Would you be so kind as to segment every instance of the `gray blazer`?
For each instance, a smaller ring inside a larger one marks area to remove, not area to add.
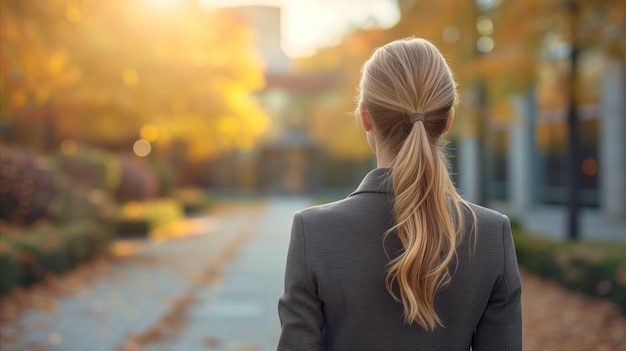
[[[475,249],[472,253],[473,239],[468,233],[457,251],[458,259],[450,268],[453,275],[452,282],[435,296],[435,308],[444,326],[429,332],[416,325],[403,324],[403,306],[391,298],[385,287],[385,268],[389,260],[382,246],[382,235],[392,224],[392,206],[393,196],[386,181],[388,169],[375,169],[368,174],[354,193],[345,199],[332,203],[307,209],[295,214],[286,267],[284,292],[277,303],[282,329],[277,350],[359,350],[415,350],[468,351],[471,346],[473,351],[521,351],[521,285],[509,221],[507,217],[495,211],[472,205],[478,220],[478,233]],[[391,257],[402,248],[396,236],[390,236],[384,243]],[[470,227],[470,215],[466,212],[467,234]]]

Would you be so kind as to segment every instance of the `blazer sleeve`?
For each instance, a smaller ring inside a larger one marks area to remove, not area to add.
[[[485,310],[475,330],[472,347],[472,351],[488,351],[492,350],[513,351],[522,351],[522,325],[521,302],[521,281],[518,269],[516,254],[511,231],[509,219],[503,215],[504,222],[502,227],[503,247],[503,271],[496,281]]]
[[[278,312],[281,324],[281,332],[277,350],[281,351],[285,350],[322,350],[322,332],[324,325],[324,318],[322,308],[322,303],[317,294],[317,289],[311,281],[307,267],[306,251],[302,220],[302,215],[298,213],[294,216],[285,272],[284,291],[278,302]]]

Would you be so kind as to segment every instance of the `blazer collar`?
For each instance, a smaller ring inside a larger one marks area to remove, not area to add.
[[[393,194],[390,181],[391,168],[376,168],[368,173],[354,192],[348,196],[352,196],[361,193],[386,193]]]

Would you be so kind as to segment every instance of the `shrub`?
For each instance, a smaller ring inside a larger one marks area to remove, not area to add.
[[[76,153],[69,155],[59,153],[50,158],[14,147],[5,146],[0,149],[0,219],[16,226],[31,225],[40,220],[53,219],[62,221],[86,217],[97,218],[103,215],[102,207],[110,205],[111,193],[119,183],[119,168],[116,158],[103,151],[92,149],[79,149]]]
[[[9,230],[5,227],[0,230],[0,295],[8,292],[15,286],[28,286],[43,279],[50,274],[60,274],[75,267],[81,262],[108,252],[108,244],[111,238],[110,226],[103,223],[90,220],[75,220],[60,224],[51,225],[45,224]]]
[[[558,282],[568,288],[582,292],[588,295],[612,300],[622,311],[626,312],[626,244],[613,243],[573,242],[558,242],[537,236],[525,234],[520,231],[514,230],[515,242],[519,264],[531,272]]]
[[[55,171],[52,164],[45,158],[28,151],[6,146],[0,147],[0,219],[17,224],[29,224],[46,217],[50,216],[58,192],[55,182]]]
[[[122,203],[130,201],[139,201],[156,198],[159,193],[159,181],[153,170],[141,160],[136,157],[129,155],[119,155],[118,159],[120,167],[120,179],[119,186],[116,190],[115,197],[117,201]]]
[[[175,189],[176,185],[176,180],[175,175],[172,170],[171,166],[164,162],[157,159],[152,159],[148,161],[149,167],[152,171],[158,180],[159,188],[158,196],[169,196],[171,192]]]
[[[111,193],[119,186],[121,174],[120,163],[116,156],[104,150],[86,147],[81,147],[71,154],[57,153],[53,158],[59,170],[69,181],[73,186],[83,189],[99,189],[107,193]]]

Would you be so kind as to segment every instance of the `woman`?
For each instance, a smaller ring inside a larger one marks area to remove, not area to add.
[[[508,217],[464,201],[454,189],[439,142],[452,125],[458,98],[455,81],[443,57],[434,45],[422,39],[411,38],[392,42],[376,50],[363,67],[357,111],[369,144],[376,155],[378,168],[368,174],[354,193],[344,200],[303,210],[295,215],[285,274],[285,289],[278,306],[282,328],[278,350],[411,350],[480,351],[521,350],[521,285]]]

